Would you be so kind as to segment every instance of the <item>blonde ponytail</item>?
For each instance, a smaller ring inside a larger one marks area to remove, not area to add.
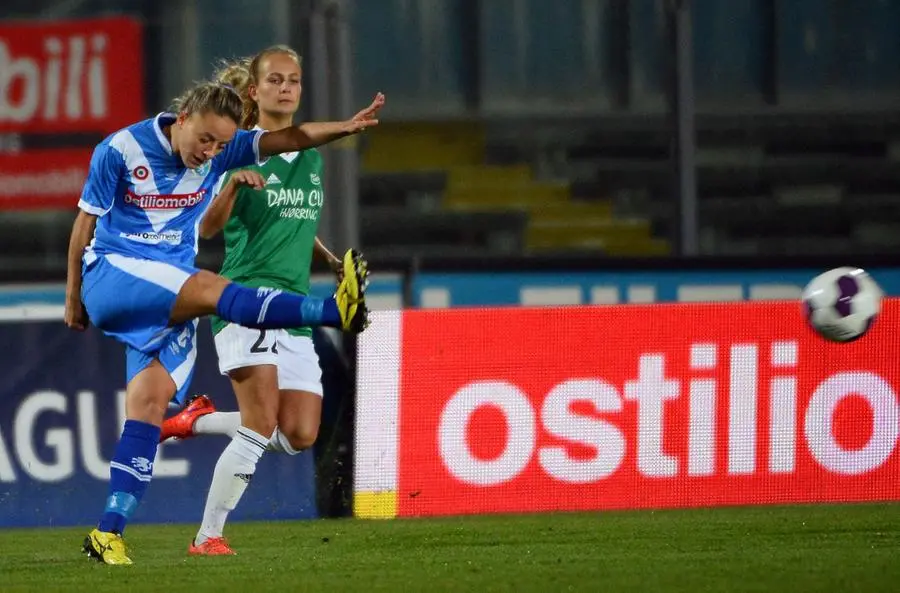
[[[249,87],[251,83],[250,58],[242,58],[232,61],[222,61],[213,78],[218,82],[233,89],[242,100],[242,115],[239,124],[243,129],[249,129],[255,126],[258,121],[258,108],[256,104],[249,96]]]

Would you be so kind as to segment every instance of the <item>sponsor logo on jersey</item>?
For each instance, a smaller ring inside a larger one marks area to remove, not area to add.
[[[179,245],[182,240],[182,230],[169,230],[157,232],[151,231],[135,233],[120,233],[120,237],[124,238],[128,240],[140,243],[154,245],[162,243],[167,243],[173,245]]]
[[[283,188],[279,190],[266,190],[268,204],[269,208],[285,206],[308,206],[318,208],[322,206],[323,198],[321,190],[316,189],[312,190],[307,194],[300,188],[293,189],[289,188]]]
[[[318,220],[319,214],[323,200],[322,190],[314,189],[306,193],[300,188],[293,189],[289,188],[282,188],[278,190],[270,189],[266,190],[269,208],[280,208],[279,217],[284,218],[290,218],[300,220]]]
[[[282,183],[278,176],[273,173],[272,172],[266,181],[266,184],[269,185],[281,184]]]
[[[203,201],[206,189],[194,193],[188,194],[163,194],[143,195],[128,191],[124,196],[125,203],[147,210],[179,209],[192,207],[198,205]]]

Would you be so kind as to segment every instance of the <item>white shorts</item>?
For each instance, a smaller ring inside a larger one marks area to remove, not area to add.
[[[279,389],[307,391],[319,395],[323,394],[321,379],[322,373],[312,339],[308,337],[293,336],[284,330],[266,330],[252,329],[231,323],[215,335],[214,339],[217,352],[220,372],[225,375],[237,368],[269,364],[277,366]]]

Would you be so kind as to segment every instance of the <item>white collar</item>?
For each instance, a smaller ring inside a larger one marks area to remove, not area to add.
[[[164,149],[170,155],[174,154],[171,143],[162,130],[163,126],[168,125],[173,125],[177,120],[177,115],[169,112],[160,112],[154,119],[153,126],[158,140]]]

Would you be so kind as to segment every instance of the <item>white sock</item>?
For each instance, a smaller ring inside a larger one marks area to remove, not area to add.
[[[267,438],[245,427],[239,427],[231,441],[220,456],[215,468],[207,499],[202,522],[194,543],[198,545],[211,538],[222,537],[223,531],[229,512],[234,509],[242,496],[254,474],[256,465],[266,449]]]
[[[286,453],[289,455],[298,455],[301,451],[292,447],[287,437],[276,427],[276,429],[268,443],[268,450],[271,451]]]
[[[234,437],[238,429],[241,425],[240,412],[213,412],[202,416],[194,422],[192,430],[196,434],[219,434]]]

